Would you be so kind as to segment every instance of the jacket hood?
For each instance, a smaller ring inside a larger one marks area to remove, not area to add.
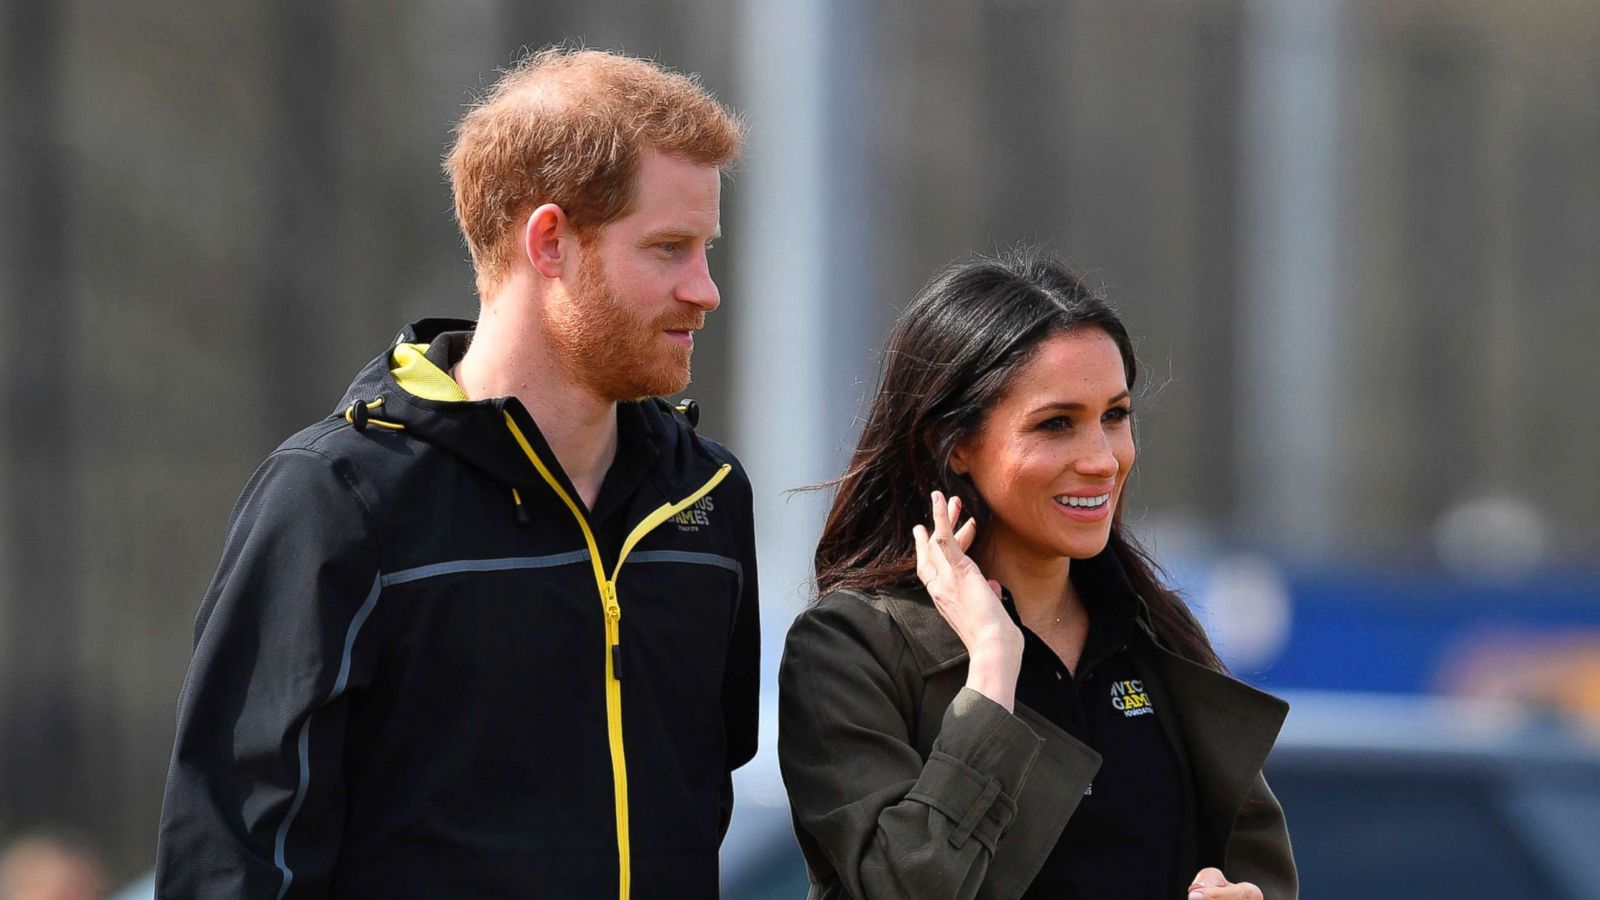
[[[516,424],[533,449],[572,495],[577,495],[526,407],[515,396],[469,400],[447,371],[470,340],[476,322],[464,319],[426,318],[404,327],[386,350],[366,365],[353,380],[334,411],[354,428],[371,433],[400,432],[462,459],[506,486],[537,497],[548,490],[508,425],[508,418]],[[696,487],[721,465],[695,436],[686,412],[658,397],[618,404],[618,423],[622,441],[643,438],[644,452],[653,454],[652,476],[669,496],[681,494],[692,481]]]

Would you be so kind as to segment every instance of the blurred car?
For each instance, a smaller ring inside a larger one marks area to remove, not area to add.
[[[1416,696],[1298,692],[1285,695],[1293,709],[1267,767],[1267,776],[1285,808],[1300,871],[1302,900],[1423,900],[1471,895],[1508,900],[1590,900],[1600,896],[1600,745],[1538,711],[1511,705]],[[804,898],[808,879],[793,835],[776,763],[774,735],[768,734],[758,758],[736,775],[738,804],[723,854],[723,897],[729,900]],[[776,708],[767,708],[762,721],[776,723]]]
[[[1349,897],[1351,885],[1360,886],[1356,895],[1373,899],[1473,896],[1535,900],[1587,900],[1600,894],[1600,748],[1589,738],[1540,711],[1511,704],[1410,697],[1306,693],[1288,695],[1293,710],[1266,773],[1287,812],[1305,899]]]

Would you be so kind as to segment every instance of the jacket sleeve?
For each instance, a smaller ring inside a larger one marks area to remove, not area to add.
[[[733,800],[731,772],[749,762],[757,752],[760,697],[761,641],[758,578],[753,525],[753,504],[750,486],[742,470],[736,469],[737,482],[734,486],[741,514],[742,527],[739,536],[739,593],[724,669],[721,696],[728,774],[724,781],[720,828],[724,835],[731,819]]]
[[[1024,722],[978,692],[963,688],[948,707],[927,760],[913,747],[908,725],[916,699],[897,687],[893,674],[902,660],[881,658],[908,652],[897,631],[891,635],[899,647],[891,651],[881,635],[864,634],[873,624],[824,602],[801,615],[789,632],[780,672],[779,761],[803,847],[810,842],[852,897],[859,899],[959,900],[973,897],[983,883],[991,857],[1016,813],[1016,800],[1043,742]],[[828,882],[832,877],[810,852],[813,879]],[[894,629],[885,617],[880,628]]]
[[[157,896],[163,899],[224,897],[293,900],[327,896],[344,822],[343,751],[349,694],[370,679],[371,661],[356,640],[378,597],[377,556],[367,514],[342,470],[317,452],[283,448],[258,468],[234,510],[222,560],[197,615],[194,651],[179,703],[176,743],[165,791],[157,851]]]
[[[1228,844],[1224,873],[1230,881],[1254,883],[1262,891],[1264,900],[1297,900],[1298,892],[1297,873],[1283,810],[1263,776],[1258,773],[1240,808]]]

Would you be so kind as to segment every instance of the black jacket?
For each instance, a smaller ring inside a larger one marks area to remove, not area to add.
[[[585,509],[525,409],[515,398],[466,402],[445,372],[472,323],[429,319],[409,328],[356,378],[335,414],[286,441],[257,470],[234,509],[220,565],[197,617],[194,654],[182,695],[158,843],[157,893],[162,898],[487,897],[710,897],[717,892],[717,852],[731,809],[730,773],[756,750],[759,639],[750,487],[732,454],[698,435],[682,412],[657,399],[619,406],[620,449],[593,511]]]

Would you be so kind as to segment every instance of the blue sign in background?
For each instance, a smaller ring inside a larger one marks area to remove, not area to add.
[[[1600,579],[1589,573],[1547,574],[1501,583],[1468,582],[1440,573],[1401,570],[1325,571],[1284,571],[1291,602],[1291,622],[1287,642],[1268,666],[1236,673],[1263,687],[1399,692],[1426,692],[1438,689],[1440,672],[1468,648],[1498,639],[1538,641],[1587,632],[1600,646]]]

